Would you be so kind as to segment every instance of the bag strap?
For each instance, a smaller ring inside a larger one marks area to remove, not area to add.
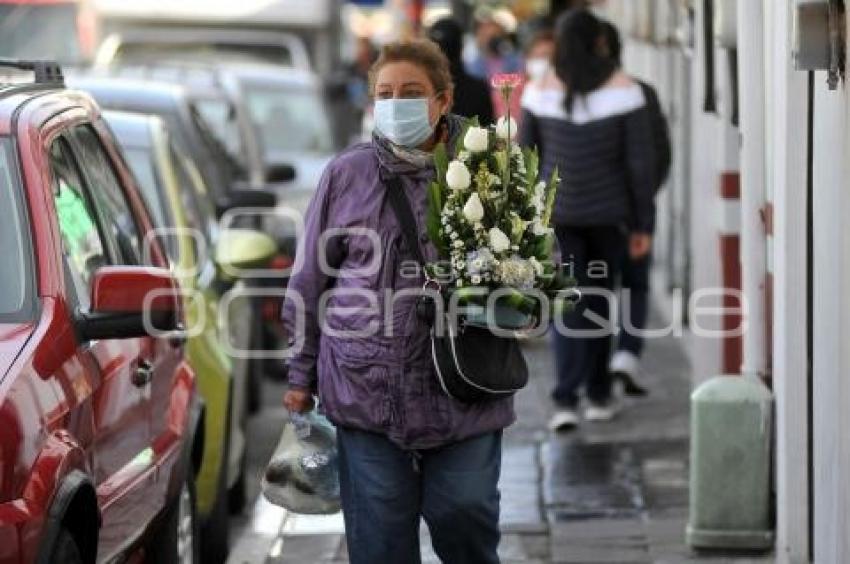
[[[425,266],[426,262],[420,246],[417,231],[417,225],[413,211],[409,200],[406,194],[400,178],[395,174],[386,176],[385,181],[389,201],[392,208],[401,228],[403,235],[414,257],[421,267]]]

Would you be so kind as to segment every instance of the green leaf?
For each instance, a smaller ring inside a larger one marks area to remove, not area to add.
[[[557,167],[556,167],[550,178],[546,188],[543,213],[541,219],[543,225],[548,226],[550,221],[556,193],[560,180]]]
[[[537,182],[539,171],[539,156],[537,150],[532,148],[525,148],[523,151],[524,162],[526,170],[526,181],[529,189],[533,189]]]
[[[445,184],[445,179],[449,161],[446,147],[444,143],[438,143],[434,150],[433,155],[437,178],[437,181],[441,184]]]
[[[441,254],[445,254],[447,246],[440,233],[441,223],[441,214],[443,206],[441,185],[437,182],[431,182],[428,187],[427,192],[428,205],[426,217],[426,227],[428,235],[431,240],[437,247]]]
[[[534,243],[532,254],[540,260],[545,261],[550,259],[552,255],[552,251],[554,243],[554,237],[550,234],[537,237]]]

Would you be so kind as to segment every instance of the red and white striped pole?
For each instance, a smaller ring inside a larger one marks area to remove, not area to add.
[[[721,365],[723,374],[740,374],[743,357],[743,337],[736,333],[743,321],[741,311],[742,305],[739,298],[742,284],[740,237],[741,225],[740,175],[735,170],[721,173],[720,180],[721,214],[719,230],[719,243],[722,286],[727,290],[734,290],[725,294],[723,300],[724,315],[722,321],[722,327],[726,335],[723,339]]]

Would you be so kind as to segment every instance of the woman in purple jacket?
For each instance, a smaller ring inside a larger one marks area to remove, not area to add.
[[[352,563],[419,562],[419,516],[430,528],[434,550],[443,562],[497,563],[501,430],[514,421],[512,399],[469,405],[452,400],[438,386],[430,355],[429,326],[417,317],[415,303],[424,282],[387,198],[388,178],[397,177],[412,206],[423,255],[435,261],[437,252],[426,237],[426,187],[434,177],[432,151],[440,141],[453,147],[463,126],[459,117],[449,114],[454,94],[448,62],[435,44],[424,40],[386,45],[370,72],[370,89],[375,101],[375,131],[372,141],[349,148],[329,163],[307,213],[305,230],[284,308],[284,322],[295,340],[285,404],[292,412],[311,410],[313,393],[318,393],[324,413],[338,428],[341,490],[349,556]]]

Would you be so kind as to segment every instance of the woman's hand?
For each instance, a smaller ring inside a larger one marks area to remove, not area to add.
[[[314,405],[312,394],[308,391],[297,389],[291,389],[286,392],[283,399],[284,405],[288,411],[296,413],[306,413],[313,409]]]
[[[652,244],[652,234],[635,232],[630,235],[629,244],[629,254],[632,259],[639,259],[644,257],[650,252]]]

